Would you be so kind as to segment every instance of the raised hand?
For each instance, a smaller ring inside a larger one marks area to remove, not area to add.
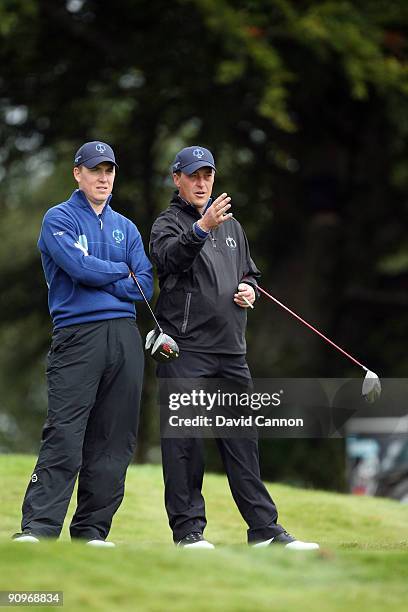
[[[232,213],[227,213],[228,209],[232,207],[230,203],[231,199],[226,192],[218,197],[206,211],[202,217],[197,223],[201,229],[207,232],[217,227],[232,217]]]

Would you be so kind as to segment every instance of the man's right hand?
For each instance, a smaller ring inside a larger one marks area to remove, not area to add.
[[[227,193],[223,193],[216,199],[197,223],[197,224],[203,231],[208,232],[213,229],[214,229],[232,217],[232,213],[226,213],[231,206],[230,202],[231,200]]]

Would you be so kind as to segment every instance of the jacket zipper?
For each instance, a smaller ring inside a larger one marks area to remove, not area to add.
[[[184,313],[183,324],[182,323],[181,334],[185,334],[188,322],[190,306],[191,298],[191,293],[187,293],[186,298]]]
[[[212,242],[213,247],[216,248],[216,240],[217,240],[215,236],[214,235],[212,230],[210,230],[210,238]]]

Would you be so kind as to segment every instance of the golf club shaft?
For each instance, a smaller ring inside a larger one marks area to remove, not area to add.
[[[310,324],[270,294],[260,287],[258,286],[257,288],[260,292],[273,301],[314,332],[344,355],[353,362],[367,372],[370,370],[362,364],[356,359],[339,346]]]
[[[161,333],[163,333],[163,331],[155,316],[155,315],[146,297],[136,276],[133,272],[134,271],[130,271],[130,275],[137,286],[145,302],[148,307],[153,318],[157,326]]]
[[[254,309],[254,307],[245,296],[242,296],[242,298],[248,306],[249,307],[252,309]]]

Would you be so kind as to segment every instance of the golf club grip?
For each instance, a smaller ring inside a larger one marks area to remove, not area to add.
[[[281,307],[288,312],[306,326],[317,334],[323,339],[335,348],[361,368],[363,368],[368,373],[368,369],[356,359],[339,346],[310,324],[293,311],[286,306],[270,294],[263,289],[258,285],[257,289],[263,294],[272,300]]]

